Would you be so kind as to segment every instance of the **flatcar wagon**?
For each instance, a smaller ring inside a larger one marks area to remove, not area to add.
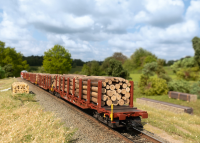
[[[140,117],[144,118],[148,118],[148,112],[144,111],[138,109],[133,105],[134,85],[133,81],[129,81],[131,86],[130,87],[130,101],[129,105],[117,106],[105,106],[101,104],[102,100],[102,92],[102,81],[98,79],[98,86],[97,84],[98,90],[97,103],[92,102],[91,99],[91,86],[92,82],[89,78],[87,81],[87,99],[83,99],[82,96],[83,96],[82,91],[83,82],[81,78],[80,78],[78,83],[79,85],[79,92],[78,97],[75,93],[75,78],[71,79],[69,78],[65,79],[66,77],[62,75],[56,75],[55,86],[52,85],[52,79],[53,81],[51,74],[45,74],[35,73],[23,72],[23,79],[24,79],[46,90],[60,98],[64,99],[69,102],[83,109],[91,110],[93,112],[93,116],[98,120],[104,123],[113,128],[125,127],[129,128],[134,127],[143,127],[141,123],[141,119]],[[74,83],[71,85],[72,89],[70,87],[70,83]],[[67,87],[67,90],[64,90],[65,87]],[[65,80],[61,80],[61,78],[63,79]]]

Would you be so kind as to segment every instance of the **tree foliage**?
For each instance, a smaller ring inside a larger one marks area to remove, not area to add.
[[[170,81],[168,84],[169,91],[175,91],[179,92],[188,93],[190,92],[190,87],[191,89],[189,82],[182,80],[172,80],[174,81]]]
[[[29,66],[26,61],[23,61],[22,56],[22,54],[21,53],[17,53],[15,49],[16,48],[6,47],[5,49],[5,43],[0,41],[0,66],[3,67],[7,65],[12,65],[13,70],[12,71],[12,75],[18,77],[16,76],[20,76],[20,72],[23,70],[28,70],[29,68]]]
[[[122,62],[122,65],[127,59],[127,57],[120,52],[115,52],[112,57],[117,60]]]
[[[196,37],[195,36],[192,40],[193,48],[195,52],[194,58],[195,60],[198,64],[200,67],[200,38]]]
[[[199,80],[199,67],[193,67],[191,68],[183,68],[176,72],[177,77],[181,79],[188,80],[188,81],[191,80],[195,81]]]
[[[31,66],[42,66],[43,60],[43,56],[36,56],[32,55],[30,56],[26,56],[28,57],[23,56],[23,60],[26,60],[27,61],[27,65],[28,64]]]
[[[10,64],[8,64],[4,66],[5,76],[6,77],[13,77],[14,76],[13,73],[14,70],[12,65]]]
[[[4,78],[5,76],[5,72],[1,66],[0,67],[0,79]]]
[[[95,61],[90,61],[92,62],[88,62],[87,64],[84,64],[82,69],[81,74],[88,75],[88,76],[92,75],[97,76],[103,75],[102,71],[100,67],[99,62]]]
[[[165,94],[164,95],[168,93],[168,89],[167,85],[166,80],[159,78],[148,78],[147,76],[143,75],[142,74],[139,84],[140,91],[143,95],[144,94],[148,96],[157,95],[161,95]]]
[[[200,81],[199,81],[195,83],[191,86],[190,90],[190,94],[194,94],[197,95],[198,99],[200,99]]]
[[[43,66],[46,72],[47,71],[48,73],[52,73],[61,74],[66,73],[70,71],[72,66],[71,65],[72,62],[71,55],[63,46],[59,45],[55,45],[55,46],[48,50],[49,51],[44,52],[44,57]]]
[[[124,69],[121,62],[117,60],[113,59],[110,59],[108,63],[109,66],[106,71],[107,75],[115,77],[121,77],[126,79],[130,79],[129,75],[130,75],[127,70]]]

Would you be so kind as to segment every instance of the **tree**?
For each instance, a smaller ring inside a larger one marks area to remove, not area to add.
[[[1,66],[0,67],[0,79],[4,78],[5,76],[5,71],[3,70]]]
[[[70,71],[72,66],[71,65],[72,62],[71,55],[63,46],[59,45],[55,45],[55,46],[48,50],[49,51],[44,52],[44,55],[43,66],[45,70],[46,71],[50,73],[52,73],[61,74],[66,73]]]
[[[94,60],[95,61],[91,61],[86,64],[84,64],[82,70],[81,69],[81,74],[84,74],[90,76],[91,75],[98,76],[102,75],[102,72],[100,68],[99,62],[98,62]]]
[[[109,66],[106,71],[107,73],[107,75],[115,77],[121,77],[126,79],[130,79],[129,75],[130,75],[127,70],[124,69],[121,62],[118,61],[114,59],[110,59],[109,62]]]
[[[112,57],[117,60],[122,62],[122,65],[127,59],[127,57],[120,52],[115,52]]]
[[[29,66],[26,61],[23,61],[22,56],[24,56],[20,53],[17,53],[15,49],[16,48],[6,47],[5,49],[5,43],[0,41],[0,66],[3,67],[9,64],[11,64],[13,69],[12,71],[12,75],[18,77],[16,76],[20,76],[20,72],[23,70],[28,70],[29,68]]]
[[[200,67],[200,38],[196,37],[195,36],[192,40],[193,48],[195,52],[194,58],[195,60],[198,64]]]
[[[4,67],[5,74],[5,77],[13,77],[13,72],[14,70],[12,65],[10,64],[6,65]]]

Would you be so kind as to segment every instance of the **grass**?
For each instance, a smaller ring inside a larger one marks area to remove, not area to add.
[[[0,92],[0,142],[69,142],[70,139],[74,132],[64,126],[64,124],[60,121],[61,120],[57,118],[56,119],[54,114],[50,112],[44,112],[42,108],[35,100],[35,99],[34,95],[30,94],[18,94],[12,95],[10,90],[5,92]],[[5,89],[9,87],[10,87],[14,79],[10,78],[11,79],[6,79],[0,80],[0,86],[4,88],[1,89]]]
[[[152,125],[153,126],[157,127],[163,130],[174,137],[175,137],[175,135],[183,138],[184,140],[184,142],[199,142],[200,138],[200,127],[199,129],[200,123],[200,116],[185,114],[187,113],[178,114],[171,112],[154,108],[144,105],[139,104],[134,102],[134,106],[138,107],[138,109],[144,110],[148,112],[149,117],[146,119],[142,119],[142,121]],[[144,127],[145,129],[145,124]]]
[[[80,72],[82,68],[82,66],[76,66],[75,68],[71,68],[70,72],[68,73]]]

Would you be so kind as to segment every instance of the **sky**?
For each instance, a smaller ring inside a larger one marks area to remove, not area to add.
[[[36,0],[0,0],[0,41],[6,42],[6,46],[15,47],[17,52],[21,52],[24,56],[39,55],[39,56],[44,55],[44,52],[51,48],[56,44],[62,45],[70,52],[73,59],[80,59],[84,61],[96,60],[101,61],[107,57],[112,56],[114,52],[121,52],[129,58],[135,50],[141,47],[153,53],[159,58],[170,60],[175,60],[187,56],[193,56],[194,52],[191,41],[194,36],[200,37],[200,0]]]

